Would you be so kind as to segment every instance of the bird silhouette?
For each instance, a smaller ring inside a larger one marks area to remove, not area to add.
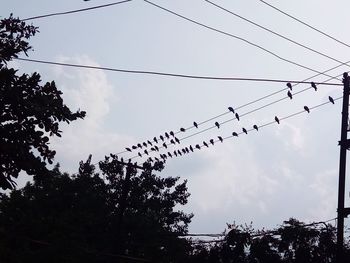
[[[130,152],[132,152],[132,150],[130,148],[126,147],[125,149]]]
[[[145,149],[144,152],[146,155],[149,155],[148,151]]]
[[[155,143],[158,143],[158,141],[156,137],[154,137],[153,140]]]
[[[310,113],[310,109],[306,106],[304,106],[304,110],[308,112],[309,113]]]
[[[153,158],[158,162],[159,162],[159,159],[156,157]]]
[[[209,147],[209,145],[204,141],[203,140],[203,145],[207,147]]]
[[[147,143],[145,142],[142,143],[144,147],[147,147]]]
[[[186,129],[181,127],[180,130],[181,132],[185,132],[186,130]]]
[[[189,147],[189,148],[192,153],[194,150],[191,144]]]
[[[287,94],[290,99],[292,99],[293,98],[292,93],[288,90]]]
[[[136,145],[141,149],[142,149],[142,145],[139,143]]]
[[[175,136],[173,131],[170,131],[169,134],[174,137]]]
[[[180,150],[176,151],[178,152],[178,155],[182,156],[182,154]]]
[[[228,110],[233,113],[234,113],[234,109],[232,107],[228,107]]]
[[[212,145],[214,145],[214,139],[211,139],[209,140]]]
[[[155,147],[151,147],[150,150],[152,151],[156,151]]]
[[[166,132],[165,131],[165,136],[168,140],[170,138],[169,134]]]
[[[173,152],[176,157],[177,157],[177,153],[176,150]]]
[[[175,145],[175,141],[172,139],[171,138],[170,143]]]
[[[223,141],[223,138],[220,136],[218,136],[218,138],[222,144]]]
[[[198,124],[194,121],[193,124],[195,128],[198,128]]]
[[[167,145],[164,141],[163,146],[165,148],[167,148]]]
[[[232,136],[238,137],[238,134],[236,132],[232,132]]]
[[[243,127],[242,130],[245,134],[248,134],[247,130]]]
[[[172,158],[172,154],[169,152],[168,151],[168,156]]]
[[[153,145],[151,141],[149,140],[147,140],[147,142],[151,147]]]
[[[276,115],[275,118],[274,118],[277,123],[280,124],[280,123],[279,119]]]
[[[197,143],[195,147],[199,150],[201,149],[200,145],[198,144]]]
[[[235,113],[235,116],[238,121],[240,120],[240,117],[238,113]]]
[[[150,157],[147,159],[151,162],[153,162],[153,159]]]
[[[141,157],[142,157],[142,155],[139,151],[138,153],[138,156]]]
[[[180,144],[180,140],[176,137],[175,136],[175,141],[179,144]]]
[[[292,90],[292,86],[291,83],[287,82],[289,83],[286,84],[289,89]]]
[[[334,104],[335,104],[334,100],[330,95],[328,98],[331,103]]]
[[[311,87],[314,88],[315,91],[317,91],[317,87],[315,83],[313,82],[311,82]]]
[[[136,150],[134,149],[137,149],[137,146],[133,145],[132,148],[132,149]]]
[[[161,135],[158,137],[163,141],[164,141],[164,137]]]
[[[185,147],[186,154],[187,153],[189,153],[189,151],[188,147]]]
[[[155,145],[154,147],[156,151],[159,151],[159,147]]]
[[[217,122],[215,122],[215,126],[219,129],[220,128],[220,124]]]
[[[258,130],[258,126],[257,125],[253,125],[253,127],[257,132]]]
[[[185,149],[184,148],[181,150],[183,154],[186,154],[187,153]]]

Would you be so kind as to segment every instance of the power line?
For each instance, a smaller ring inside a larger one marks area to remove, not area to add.
[[[109,71],[124,73],[154,75],[172,77],[186,78],[195,79],[216,80],[229,81],[242,81],[267,82],[284,83],[288,82],[293,83],[307,84],[311,84],[311,82],[307,82],[292,80],[270,79],[258,78],[252,78],[230,77],[221,77],[207,76],[189,75],[183,74],[171,73],[152,71],[134,70],[120,69],[115,68],[86,65],[79,64],[65,63],[51,61],[41,60],[22,58],[15,58],[18,60],[36,63],[46,64],[60,66],[89,69]],[[315,82],[316,86],[317,85],[342,86],[342,84],[334,83],[321,83]],[[324,75],[324,73],[320,72],[318,74]]]
[[[39,19],[54,16],[64,15],[71,14],[75,13],[88,11],[101,8],[107,7],[124,3],[132,1],[133,0],[126,0],[118,2],[108,4],[95,6],[87,8],[80,9],[54,13],[42,15],[30,17],[25,19],[22,19],[22,21],[25,21]]]
[[[326,54],[309,47],[294,40],[274,31],[259,24],[253,21],[231,11],[223,7],[208,0],[203,0],[206,2],[224,11],[241,19],[249,23],[266,31],[281,38],[290,42],[305,49],[317,54],[334,61],[345,65],[347,63],[345,63]],[[346,65],[349,66],[350,66],[350,65]]]
[[[328,34],[305,22],[289,14],[274,6],[262,0],[258,0],[262,3],[270,7],[288,17],[296,21],[313,30],[343,45],[347,47],[350,47],[350,45]]]
[[[283,61],[294,65],[308,70],[317,73],[322,73],[318,71],[311,68],[298,63],[283,57],[272,51],[260,45],[254,43],[244,38],[215,28],[204,24],[184,16],[168,9],[154,3],[147,0],[143,1],[158,8],[190,22],[218,33],[237,39],[257,48]],[[324,74],[322,74],[328,77],[332,77],[331,76]]]

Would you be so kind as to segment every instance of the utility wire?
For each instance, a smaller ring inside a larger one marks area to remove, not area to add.
[[[101,8],[107,7],[124,3],[132,1],[133,0],[126,0],[118,2],[108,4],[95,6],[87,8],[80,9],[54,13],[42,15],[30,17],[28,18],[22,19],[22,21],[25,21],[39,19],[54,16],[64,15],[71,14],[75,13],[88,11]]]
[[[51,61],[41,60],[22,58],[16,58],[17,60],[36,63],[53,65],[60,66],[89,69],[109,71],[125,73],[138,74],[158,75],[162,76],[175,77],[195,79],[215,80],[230,81],[242,81],[263,82],[267,82],[284,83],[288,82],[293,83],[307,84],[311,84],[311,82],[307,82],[292,80],[270,79],[260,78],[252,78],[230,77],[221,77],[207,76],[189,75],[183,74],[171,73],[152,71],[134,70],[120,69],[115,68],[86,65],[79,64],[65,63]],[[342,86],[342,84],[334,83],[321,83],[315,82],[316,86],[317,85]],[[321,72],[317,74],[325,75]]]
[[[313,30],[335,41],[340,44],[341,44],[347,47],[350,47],[350,45],[328,34],[305,22],[293,16],[270,4],[265,1],[261,0],[258,0],[262,3],[270,7],[288,17],[296,21]]]
[[[204,24],[184,16],[180,14],[163,7],[147,0],[143,1],[158,8],[190,22],[218,33],[237,39],[257,48],[283,61],[294,65],[308,70],[317,73],[321,73],[321,72],[293,61],[283,57],[272,51],[262,46],[252,42],[244,38],[215,28]],[[322,74],[328,77],[332,77],[326,74]]]
[[[292,43],[305,49],[324,57],[336,62],[350,66],[346,64],[346,63],[339,60],[326,54],[316,50],[312,48],[298,42],[281,34],[274,31],[255,22],[231,11],[219,5],[208,0],[203,0],[206,2],[226,12],[243,20],[251,24],[268,32],[279,37]]]

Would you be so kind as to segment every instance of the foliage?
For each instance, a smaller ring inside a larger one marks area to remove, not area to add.
[[[12,68],[7,68],[7,63],[22,53],[26,54],[31,48],[27,40],[34,36],[38,29],[33,26],[29,25],[11,16],[7,19],[0,20],[0,187],[3,189],[11,189],[15,186],[14,178],[17,178],[20,171],[24,170],[27,174],[40,176],[41,175],[47,174],[46,162],[51,164],[56,152],[49,147],[49,136],[61,136],[61,132],[59,129],[59,123],[63,121],[68,123],[77,119],[85,117],[85,112],[79,111],[73,113],[63,102],[61,95],[63,93],[56,88],[55,82],[48,82],[45,84],[41,84],[41,78],[39,74],[35,72],[30,75],[26,74],[18,75],[18,71]]]

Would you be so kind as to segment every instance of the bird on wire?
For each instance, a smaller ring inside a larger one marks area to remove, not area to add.
[[[258,130],[258,126],[257,125],[253,125],[253,127],[257,132]]]
[[[144,147],[147,147],[147,143],[145,142],[142,143]]]
[[[181,127],[180,130],[181,132],[185,132],[187,130],[185,128]]]
[[[189,148],[192,153],[194,150],[191,144],[189,147]]]
[[[223,141],[223,138],[220,136],[218,136],[218,138],[222,144]]]
[[[166,132],[165,131],[165,136],[168,140],[170,138],[169,134]]]
[[[201,149],[200,145],[198,144],[197,143],[195,147],[199,150]]]
[[[311,87],[314,88],[315,91],[317,91],[317,87],[315,83],[313,82],[311,82]]]
[[[238,137],[238,134],[236,132],[232,132],[232,136]]]
[[[158,141],[156,137],[154,137],[153,140],[155,143],[158,143]]]
[[[304,110],[308,112],[309,113],[310,113],[310,109],[306,106],[304,106]]]
[[[180,144],[180,140],[176,137],[174,137],[176,142],[179,144]]]
[[[240,118],[238,113],[235,113],[235,116],[238,121],[240,120]]]
[[[243,127],[242,130],[245,134],[248,134],[247,130]]]
[[[277,123],[280,124],[280,121],[278,117],[276,115],[275,118],[274,118]]]
[[[130,152],[132,152],[132,150],[130,148],[126,147],[125,149]]]
[[[209,147],[209,145],[204,141],[203,140],[203,145],[207,147]]]
[[[161,135],[158,137],[163,141],[164,141],[164,137]]]
[[[215,122],[215,126],[219,129],[220,128],[220,124],[217,122]]]
[[[167,149],[167,145],[164,141],[163,146],[166,150]]]
[[[289,89],[292,90],[292,86],[291,83],[287,82],[289,83],[286,84]]]
[[[330,95],[328,98],[331,103],[334,104],[335,104],[334,100]]]
[[[228,110],[233,113],[235,113],[233,107],[228,107]]]
[[[197,122],[194,121],[193,124],[195,128],[198,128],[198,126]]]
[[[209,140],[212,145],[214,145],[214,139],[211,139]]]
[[[293,97],[292,93],[288,90],[287,94],[290,99],[294,98]]]
[[[170,131],[169,133],[173,138],[175,135],[173,131]]]

